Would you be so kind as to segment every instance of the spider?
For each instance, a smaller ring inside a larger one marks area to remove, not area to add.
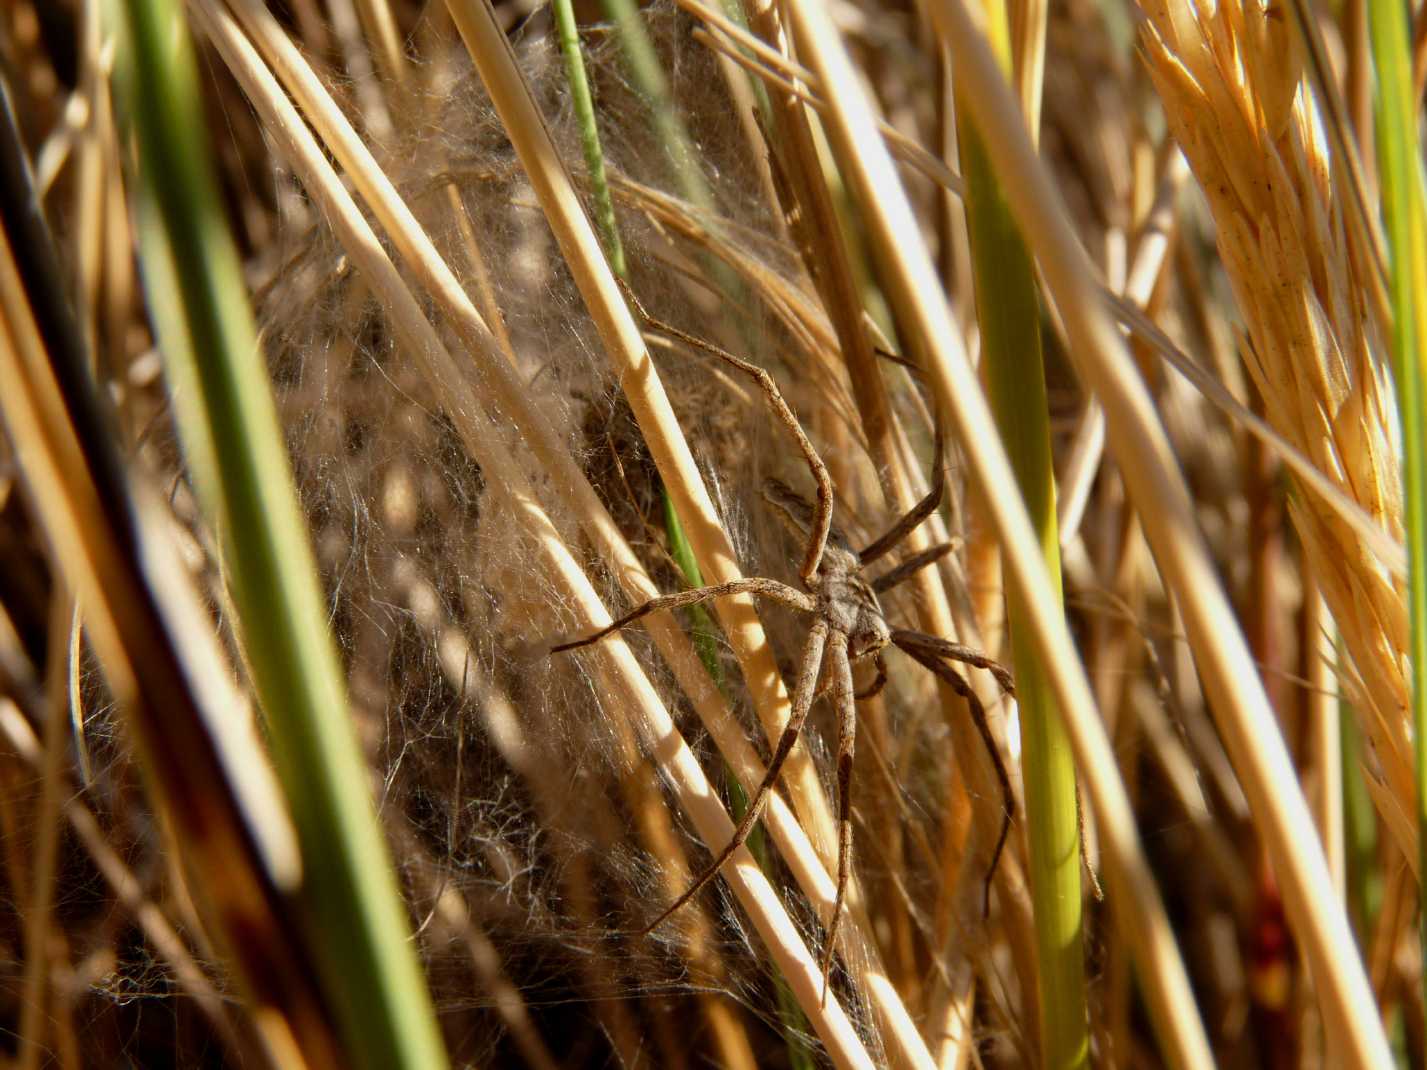
[[[825,466],[768,371],[650,315],[626,286],[626,296],[647,330],[668,336],[716,357],[757,381],[779,420],[793,435],[818,487],[814,506],[776,478],[767,482],[763,495],[795,537],[808,539],[799,573],[804,591],[770,578],[747,578],[653,598],[591,635],[551,647],[552,654],[592,645],[650,613],[692,606],[729,595],[748,594],[776,601],[807,614],[812,620],[800,657],[790,716],[764,775],[730,841],[690,887],[642,931],[647,936],[710,883],[755,827],[814,703],[830,691],[838,714],[838,761],[839,845],[836,895],[821,965],[824,999],[852,862],[851,787],[856,722],[855,702],[878,695],[888,682],[883,650],[893,644],[952,687],[966,702],[994,766],[1004,800],[1002,824],[985,881],[982,910],[989,912],[990,885],[1010,830],[1015,805],[1009,778],[977,695],[950,662],[960,662],[990,671],[1008,694],[1013,692],[1012,676],[1003,666],[975,649],[925,633],[889,626],[877,598],[953,550],[952,543],[943,543],[925,549],[873,580],[863,570],[889,553],[939,507],[946,488],[941,462],[944,442],[939,424],[936,429],[933,484],[926,496],[879,538],[858,552],[832,523],[834,492]],[[851,664],[871,657],[876,676],[865,692],[854,691]],[[820,692],[816,686],[824,669],[832,679]]]

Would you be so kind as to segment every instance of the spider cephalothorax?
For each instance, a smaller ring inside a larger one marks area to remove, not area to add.
[[[747,578],[652,599],[592,635],[553,647],[552,653],[589,645],[652,612],[692,605],[729,595],[746,594],[772,599],[809,615],[811,621],[798,664],[790,716],[765,773],[729,843],[690,888],[645,929],[650,932],[700,891],[746,839],[758,821],[815,700],[830,692],[838,715],[839,856],[836,897],[823,958],[824,993],[851,870],[851,776],[856,727],[855,702],[880,692],[888,680],[882,654],[890,644],[898,647],[963,696],[992,759],[1004,797],[1004,819],[986,879],[985,904],[989,907],[990,880],[1008,835],[1014,807],[1010,783],[978,697],[951,662],[967,663],[990,671],[1009,693],[1012,687],[1008,671],[975,649],[919,632],[889,627],[877,597],[953,550],[946,542],[921,551],[875,579],[866,578],[863,569],[894,549],[939,506],[945,489],[941,461],[943,441],[937,426],[933,485],[928,495],[878,539],[859,552],[832,526],[833,490],[828,471],[768,372],[650,316],[634,300],[633,305],[648,327],[713,354],[758,381],[777,415],[797,441],[818,489],[814,505],[779,481],[770,479],[763,494],[795,537],[808,540],[799,573],[805,591],[770,578]],[[851,662],[871,657],[876,667],[876,679],[864,693],[853,692]],[[816,685],[825,673],[829,681],[821,691]]]
[[[832,629],[846,636],[849,657],[854,661],[877,653],[891,643],[892,636],[873,587],[863,578],[860,558],[840,530],[831,525],[816,573],[804,584],[816,601],[815,613],[827,618]],[[785,524],[798,538],[807,539],[813,526],[812,511],[805,500],[780,480],[768,479],[763,496],[778,512]]]

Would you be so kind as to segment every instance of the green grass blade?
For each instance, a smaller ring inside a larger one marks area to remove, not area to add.
[[[1418,784],[1419,858],[1427,859],[1427,549],[1427,470],[1424,466],[1423,385],[1427,362],[1427,335],[1418,316],[1427,305],[1427,217],[1408,44],[1407,10],[1389,0],[1371,0],[1368,10],[1377,83],[1375,121],[1384,216],[1390,253],[1390,294],[1393,318],[1393,349],[1403,441],[1403,478],[1409,565],[1410,650],[1413,669],[1412,705]],[[1422,941],[1427,949],[1427,914],[1422,914]]]
[[[1343,800],[1348,907],[1360,948],[1366,954],[1370,946],[1382,900],[1383,884],[1381,869],[1378,863],[1379,849],[1376,811],[1364,780],[1362,742],[1353,712],[1344,701],[1340,729],[1342,756]]]
[[[210,525],[220,534],[234,603],[281,780],[297,826],[303,863],[302,910],[324,985],[355,1063],[370,1067],[441,1068],[447,1062],[422,972],[409,941],[410,928],[369,794],[369,776],[352,726],[342,671],[327,624],[327,615],[243,281],[208,159],[194,57],[176,5],[169,0],[126,0],[122,84],[137,145],[142,253],[163,355],[171,376],[181,432]]]
[[[627,280],[627,269],[607,180],[603,153],[573,6],[573,0],[555,0],[552,5],[574,110],[580,130],[583,151],[594,201],[596,221],[604,248],[615,274]]]
[[[666,75],[635,0],[603,0],[605,12],[614,24],[631,79],[650,107],[656,130],[663,145],[683,197],[703,213],[711,214],[715,207],[714,198],[701,170],[698,153],[674,104]]]
[[[1013,587],[1007,604],[1020,716],[1031,883],[1039,964],[1043,1066],[1056,1069],[1088,1066],[1089,1044],[1084,965],[1078,810],[1074,760],[1066,732],[1025,623],[1028,613],[1048,611],[1048,607],[1030,607]],[[999,187],[983,142],[968,113],[958,105],[958,133],[983,356],[992,408],[1036,532],[1058,597],[1061,592],[1054,478],[1037,293],[1031,260]],[[987,3],[988,22],[1000,24],[991,39],[1005,69],[1010,65],[1004,7]]]

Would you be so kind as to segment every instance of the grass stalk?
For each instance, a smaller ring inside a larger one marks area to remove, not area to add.
[[[554,0],[552,6],[572,100],[581,136],[581,141],[594,203],[595,215],[605,252],[616,275],[627,279],[627,270],[606,175],[604,158],[572,0]]]
[[[44,1062],[48,1030],[58,1027],[51,1008],[56,995],[50,989],[54,970],[52,932],[55,922],[54,897],[59,863],[61,795],[64,784],[66,726],[69,719],[67,677],[70,651],[65,640],[74,611],[73,598],[68,592],[58,591],[52,600],[49,655],[51,663],[46,672],[44,738],[44,764],[41,770],[39,799],[35,800],[33,819],[37,842],[29,899],[24,916],[24,996],[19,1024],[19,1070],[31,1070]]]
[[[173,296],[153,303],[184,441],[209,521],[222,538],[232,593],[255,687],[264,711],[279,775],[292,808],[303,862],[302,906],[326,990],[342,1025],[350,1056],[361,1066],[436,1068],[447,1064],[432,1005],[409,937],[410,927],[370,797],[367,772],[350,716],[342,671],[326,621],[326,607],[284,450],[283,439],[232,241],[224,221],[210,160],[194,147],[205,144],[194,58],[176,4],[133,0],[125,5],[129,118],[137,136],[139,175],[146,209],[141,216],[141,252],[147,267],[158,263],[177,288]]]
[[[958,97],[957,125],[983,362],[991,406],[1041,548],[1055,602],[1029,604],[1018,584],[1009,582],[1008,618],[1022,734],[1022,763],[1033,912],[1037,938],[1043,1066],[1060,1068],[1088,1066],[1089,1040],[1084,967],[1078,804],[1074,756],[1050,686],[1028,629],[1029,614],[1063,610],[1055,487],[1038,302],[1033,266],[997,181],[978,130]],[[983,6],[990,45],[1008,74],[1010,70],[1008,21],[1004,5],[990,1]]]
[[[1369,0],[1368,17],[1377,85],[1374,119],[1383,210],[1389,247],[1389,293],[1392,311],[1392,343],[1402,437],[1404,514],[1408,555],[1408,597],[1412,675],[1410,698],[1416,765],[1416,817],[1419,859],[1427,863],[1427,432],[1424,428],[1424,378],[1427,374],[1427,326],[1419,319],[1427,303],[1427,226],[1417,119],[1405,13],[1382,0]],[[1420,914],[1422,944],[1427,949],[1427,913]],[[1419,862],[1419,876],[1427,867]]]
[[[614,24],[631,78],[650,108],[658,136],[669,159],[675,179],[685,199],[702,212],[711,213],[715,207],[713,197],[699,165],[697,151],[677,111],[674,107],[666,75],[635,0],[603,0],[604,10]]]

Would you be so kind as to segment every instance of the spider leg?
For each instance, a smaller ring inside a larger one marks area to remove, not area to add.
[[[951,542],[943,542],[928,548],[916,554],[871,583],[874,593],[881,594],[897,586],[915,573],[939,560],[956,549],[956,544]]]
[[[763,812],[772,789],[777,783],[783,766],[807,719],[828,638],[829,624],[819,616],[814,619],[803,652],[793,699],[791,714],[766,771],[731,839],[715,859],[680,897],[643,930],[642,935],[648,935],[697,894],[714,878],[737,849],[743,845]]]
[[[982,652],[974,648],[916,631],[895,628],[892,632],[892,641],[910,653],[915,648],[935,658],[955,660],[990,672],[1007,694],[1015,694],[1013,676],[1005,667]]]
[[[796,439],[817,486],[817,502],[807,548],[800,573],[805,582],[811,583],[818,571],[831,527],[834,498],[831,478],[825,465],[782,395],[774,379],[765,369],[653,316],[645,310],[632,290],[625,284],[620,284],[636,313],[649,329],[681,341],[694,348],[718,358],[749,376],[761,387],[778,418]]]
[[[716,598],[738,594],[754,594],[775,599],[796,608],[811,612],[814,608],[813,600],[803,593],[778,581],[766,578],[746,578],[717,585],[707,586],[651,599],[607,626],[585,637],[554,646],[549,650],[552,654],[593,644],[650,613],[694,605]]]
[[[859,661],[869,656],[873,657],[876,670],[876,676],[873,682],[864,692],[854,692],[854,700],[860,701],[874,697],[882,692],[888,681],[888,677],[885,664],[880,651],[862,653],[855,659],[849,659],[850,663],[854,661]],[[827,684],[815,694],[812,705],[816,706],[820,701],[836,691],[836,679]]]
[[[909,655],[949,685],[966,701],[974,722],[993,764],[1003,796],[1003,819],[1000,833],[993,852],[985,881],[983,900],[983,914],[988,916],[993,877],[1008,838],[1015,809],[1015,802],[1008,774],[987,720],[984,707],[965,679],[948,664],[934,656],[926,646],[906,645],[894,631],[893,641]],[[919,633],[902,633],[914,635]]]
[[[821,1003],[826,1004],[831,964],[835,954],[846,891],[850,881],[852,861],[851,789],[856,727],[856,719],[852,675],[845,640],[835,632],[829,652],[838,716],[838,759],[839,839],[837,888],[833,911],[827,927],[826,941],[821,962],[823,990]],[[881,669],[880,654],[877,661]]]
[[[873,656],[876,673],[874,680],[865,691],[854,693],[854,699],[860,701],[872,698],[881,693],[888,681],[888,676],[885,662],[879,650]]]
[[[883,535],[859,553],[861,564],[866,565],[883,556],[902,541],[940,506],[945,493],[944,448],[944,436],[939,417],[935,422],[935,431],[932,470],[932,483],[927,495],[902,517]]]

